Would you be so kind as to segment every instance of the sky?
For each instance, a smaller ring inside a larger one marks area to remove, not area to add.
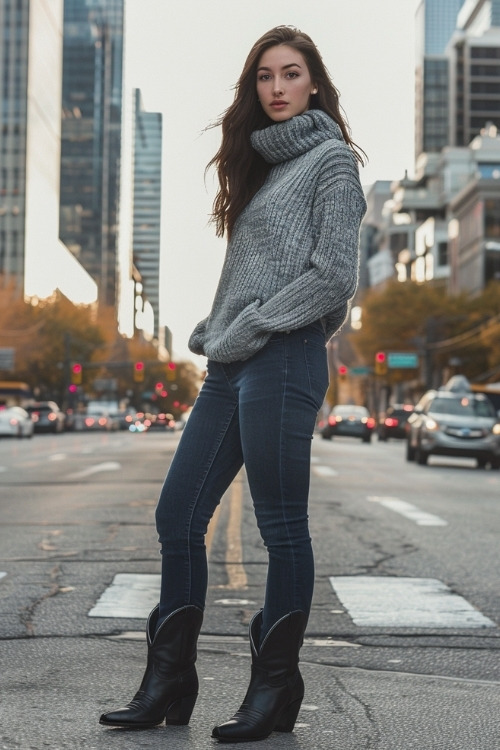
[[[174,3],[167,0],[126,0],[125,75],[126,92],[136,87],[142,91],[145,110],[163,113],[163,150],[161,306],[160,322],[172,330],[174,358],[190,358],[203,367],[205,359],[190,354],[187,347],[189,335],[197,322],[209,314],[224,256],[225,240],[217,239],[209,218],[217,186],[212,171],[205,176],[205,167],[219,147],[220,128],[207,129],[232,102],[235,85],[253,42],[272,27],[282,24],[296,26],[313,38],[340,94],[340,100],[350,125],[354,141],[368,154],[369,162],[361,171],[361,183],[367,187],[377,180],[396,180],[402,178],[406,169],[412,175],[414,164],[414,16],[419,0],[195,0]]]

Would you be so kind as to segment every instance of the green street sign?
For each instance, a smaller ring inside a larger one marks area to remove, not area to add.
[[[353,375],[366,375],[371,373],[372,372],[372,368],[367,366],[354,366],[349,369],[350,374]]]
[[[419,358],[417,352],[388,352],[387,359],[388,368],[393,369],[417,369],[419,366]]]

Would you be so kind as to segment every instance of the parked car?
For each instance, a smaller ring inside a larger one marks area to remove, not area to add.
[[[34,432],[34,424],[29,414],[24,408],[17,406],[0,406],[0,436],[10,436],[22,438],[22,437],[31,438]]]
[[[427,463],[429,456],[434,455],[475,458],[479,467],[483,468],[489,463],[493,469],[500,469],[500,418],[486,395],[469,392],[438,391],[433,390],[426,393],[416,406],[413,413],[408,420],[407,459],[423,465]]]
[[[380,418],[378,428],[378,439],[381,441],[386,441],[391,438],[405,439],[407,431],[407,421],[413,411],[413,405],[409,404],[395,404],[388,407],[384,415]]]
[[[41,401],[26,406],[26,411],[30,414],[34,424],[34,432],[48,432],[59,433],[64,431],[65,427],[65,414],[54,401]]]
[[[328,418],[326,425],[321,429],[321,434],[324,439],[330,439],[334,436],[347,436],[361,438],[363,442],[370,443],[375,426],[375,419],[371,417],[369,412],[364,406],[350,405],[336,405],[332,410]]]

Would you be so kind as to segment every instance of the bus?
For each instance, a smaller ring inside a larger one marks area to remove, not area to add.
[[[8,407],[13,406],[19,406],[23,407],[30,403],[33,399],[33,394],[31,388],[27,383],[19,381],[0,381],[0,406]]]

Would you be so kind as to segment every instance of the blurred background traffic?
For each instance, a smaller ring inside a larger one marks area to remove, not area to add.
[[[168,291],[161,283],[162,226],[169,175],[164,174],[165,129],[164,112],[147,110],[141,90],[128,84],[126,41],[135,31],[125,23],[138,6],[131,0],[0,0],[0,80],[3,88],[0,107],[0,433],[28,437],[43,431],[176,429],[184,424],[204,377],[201,359],[174,355],[172,329],[163,323],[159,308]],[[496,469],[500,383],[500,17],[500,0],[413,0],[410,25],[417,46],[414,61],[414,167],[389,179],[377,179],[365,187],[368,209],[361,230],[359,288],[343,331],[328,346],[330,384],[317,429],[325,437],[353,433],[368,444],[375,435],[382,441],[398,438],[408,440],[407,458],[424,464],[430,453],[445,450],[432,420],[482,464]],[[429,395],[460,381],[460,398],[468,400],[454,420],[418,417],[432,408]],[[403,136],[387,110],[386,136],[378,149],[395,148]],[[198,296],[193,279],[172,279],[172,285],[181,286],[187,306]],[[476,413],[483,397],[494,411],[489,415]],[[471,426],[468,419],[490,419],[491,425]],[[486,454],[477,442],[487,438]]]

